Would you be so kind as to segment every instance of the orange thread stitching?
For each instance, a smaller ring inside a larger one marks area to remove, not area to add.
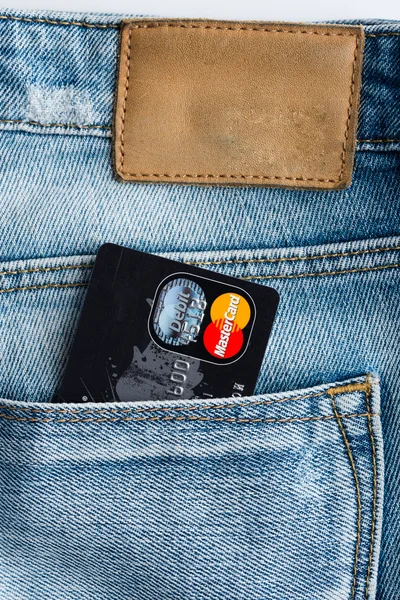
[[[361,382],[347,383],[344,385],[340,385],[329,389],[327,393],[336,395],[341,394],[345,394],[352,393],[360,391],[365,393],[369,387],[366,381],[362,383]],[[365,379],[367,380],[368,375]]]
[[[273,30],[270,26],[264,27],[247,25],[235,26],[216,25],[196,24],[165,22],[156,21],[151,23],[131,24],[129,29],[163,28],[171,28],[169,27],[178,28],[202,29],[239,31],[241,30],[260,31],[270,33],[278,33],[303,34],[323,36],[332,36],[357,37],[357,33],[335,32],[326,32],[315,30],[307,30],[275,28]]]
[[[196,178],[213,179],[217,178],[222,179],[235,178],[265,180],[274,180],[305,181],[316,181],[326,183],[333,183],[338,181],[338,179],[309,178],[303,177],[270,176],[249,175],[237,174],[189,174],[147,173],[134,173],[122,171],[123,174],[135,177],[141,177],[146,178],[150,177],[159,178],[175,178],[173,179],[182,178]]]
[[[373,503],[371,525],[371,532],[369,553],[367,575],[366,581],[365,598],[367,600],[369,595],[369,585],[371,573],[373,550],[375,534],[376,516],[377,494],[377,474],[376,453],[376,449],[374,437],[371,420],[371,414],[368,418],[368,427],[370,436],[372,452],[373,474]],[[370,396],[371,392],[370,377],[367,375],[368,388],[366,395],[366,405],[368,413],[370,413]]]
[[[107,422],[120,422],[131,421],[135,422],[148,421],[203,421],[216,422],[239,423],[285,423],[302,422],[329,421],[336,418],[335,415],[330,415],[314,417],[295,417],[284,419],[269,418],[265,419],[258,418],[252,419],[240,419],[220,417],[216,418],[197,416],[182,416],[178,417],[170,416],[140,417],[136,418],[132,417],[115,418],[89,419],[58,419],[60,420],[21,417],[17,417],[13,415],[6,415],[0,412],[0,418],[8,420],[22,421],[36,423],[36,422],[49,423],[87,423],[92,422],[96,423]],[[355,413],[351,414],[345,414],[339,415],[339,419],[366,417],[370,414],[372,416],[379,416],[378,414],[370,413]]]
[[[124,97],[122,114],[121,117],[120,147],[121,151],[120,162],[120,169],[122,173],[123,167],[125,155],[124,144],[125,119],[126,115],[126,105],[129,87],[130,70],[131,48],[131,33],[132,29],[130,27],[128,37],[128,44],[126,56],[126,76]]]
[[[355,73],[359,42],[358,34],[354,33],[310,31],[304,30],[274,29],[246,26],[235,27],[229,26],[193,25],[178,23],[160,23],[155,22],[150,24],[131,24],[129,28],[127,58],[127,70],[125,86],[125,93],[121,118],[120,153],[120,172],[124,175],[146,178],[150,177],[159,178],[167,178],[180,179],[184,178],[225,179],[239,178],[243,179],[301,181],[316,181],[324,183],[335,183],[340,182],[343,176],[347,144],[347,140],[353,104],[355,87]],[[269,33],[309,34],[323,36],[335,36],[356,37],[356,45],[354,54],[351,90],[345,136],[341,158],[341,169],[338,179],[313,178],[299,177],[233,174],[184,174],[132,173],[123,171],[124,159],[125,154],[124,149],[124,135],[126,107],[126,102],[129,85],[131,46],[132,29],[145,28],[156,28],[159,27],[173,27],[199,29],[214,29],[240,31],[241,30],[248,30],[261,31]]]
[[[328,390],[328,394],[331,396],[331,400],[333,411],[341,432],[350,462],[356,487],[357,505],[357,535],[355,551],[355,556],[353,570],[353,578],[351,599],[354,600],[357,582],[357,576],[359,553],[361,538],[361,525],[362,509],[360,487],[356,468],[352,452],[342,421],[343,416],[338,413],[334,397],[335,394],[341,393],[340,388],[339,391],[332,390]]]
[[[351,119],[353,113],[353,109],[355,89],[355,82],[357,61],[359,46],[359,38],[357,35],[356,40],[356,46],[355,46],[353,63],[351,84],[350,89],[350,96],[349,101],[348,114],[346,124],[345,134],[342,151],[341,158],[341,168],[339,174],[338,181],[342,181],[345,165],[346,153],[348,141],[348,137]]]

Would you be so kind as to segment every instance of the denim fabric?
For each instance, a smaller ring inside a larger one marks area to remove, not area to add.
[[[267,189],[124,184],[114,180],[111,157],[111,128],[120,17],[2,11],[0,20],[0,394],[3,398],[0,417],[0,599],[187,599],[362,600],[398,600],[400,575],[400,419],[399,285],[400,247],[400,23],[366,23],[366,45],[355,170],[351,188],[336,193]],[[96,251],[103,242],[115,242],[274,286],[280,293],[281,302],[254,398],[217,403],[226,421],[190,419],[206,412],[200,403],[188,404],[176,420],[173,403],[143,405],[145,419],[122,420],[134,410],[128,405],[97,405],[83,408],[48,405],[61,379]],[[365,388],[328,394],[345,380]],[[371,395],[364,374],[373,372]],[[379,417],[378,376],[380,381],[382,432]],[[385,462],[385,483],[383,492],[382,431]],[[300,393],[285,391],[313,387]],[[300,396],[295,402],[278,402]]]
[[[365,598],[365,580],[374,593],[377,564],[373,550],[381,531],[371,526],[382,506],[382,453],[379,417],[379,402],[379,384],[372,380],[372,393],[364,391],[365,378],[346,386],[324,386],[293,393],[228,400],[217,405],[211,401],[125,404],[61,408],[33,404],[4,402],[1,407],[0,431],[1,471],[8,474],[0,489],[3,510],[0,522],[2,579],[0,590],[4,598],[91,600],[146,598],[169,599],[239,599],[288,600]]]

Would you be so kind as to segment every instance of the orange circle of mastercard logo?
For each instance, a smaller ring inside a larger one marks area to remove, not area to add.
[[[232,293],[225,293],[218,297],[213,303],[211,307],[210,314],[212,322],[207,327],[204,333],[203,341],[207,351],[215,357],[224,359],[234,357],[241,349],[244,342],[244,335],[242,329],[244,329],[250,320],[251,314],[250,306],[246,299],[241,295]]]

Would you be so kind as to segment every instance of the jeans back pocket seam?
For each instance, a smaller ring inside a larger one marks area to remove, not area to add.
[[[330,271],[306,273],[291,275],[254,275],[241,277],[241,279],[253,281],[287,279],[299,279],[307,277],[319,277],[337,275],[342,275],[369,272],[380,271],[391,269],[395,269],[400,267],[400,263],[392,263],[394,264],[380,265],[372,267],[367,267],[355,269],[345,269],[334,271]],[[0,289],[0,294],[4,294],[25,291],[52,289],[60,289],[82,287],[87,287],[89,282],[77,282],[75,283],[49,283],[38,285],[25,286],[8,288],[9,289]]]
[[[351,596],[351,600],[354,600],[357,588],[357,578],[358,572],[359,552],[361,541],[362,515],[362,508],[360,485],[357,470],[352,451],[346,432],[345,428],[342,422],[343,415],[339,414],[335,400],[335,396],[341,393],[354,391],[351,384],[346,386],[333,388],[326,391],[331,399],[332,406],[345,446],[349,459],[354,478],[357,500],[357,534],[353,572],[353,579]],[[368,430],[371,444],[373,476],[373,494],[372,509],[371,528],[365,589],[364,598],[367,600],[369,596],[369,586],[371,574],[377,511],[377,477],[376,448],[373,430],[371,421],[371,417],[376,415],[371,413],[370,405],[371,387],[371,381],[369,373],[366,378],[366,383],[359,386],[359,389],[363,388],[365,395],[366,406],[367,410]]]

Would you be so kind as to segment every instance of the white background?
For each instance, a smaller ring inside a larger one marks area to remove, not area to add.
[[[369,18],[380,19],[400,19],[400,0],[277,0],[273,1],[265,0],[0,0],[0,4],[4,7],[29,10],[34,9],[40,9],[68,11],[103,12],[179,17],[209,17],[235,19],[285,20],[295,21],[308,20],[324,20],[365,19]]]

